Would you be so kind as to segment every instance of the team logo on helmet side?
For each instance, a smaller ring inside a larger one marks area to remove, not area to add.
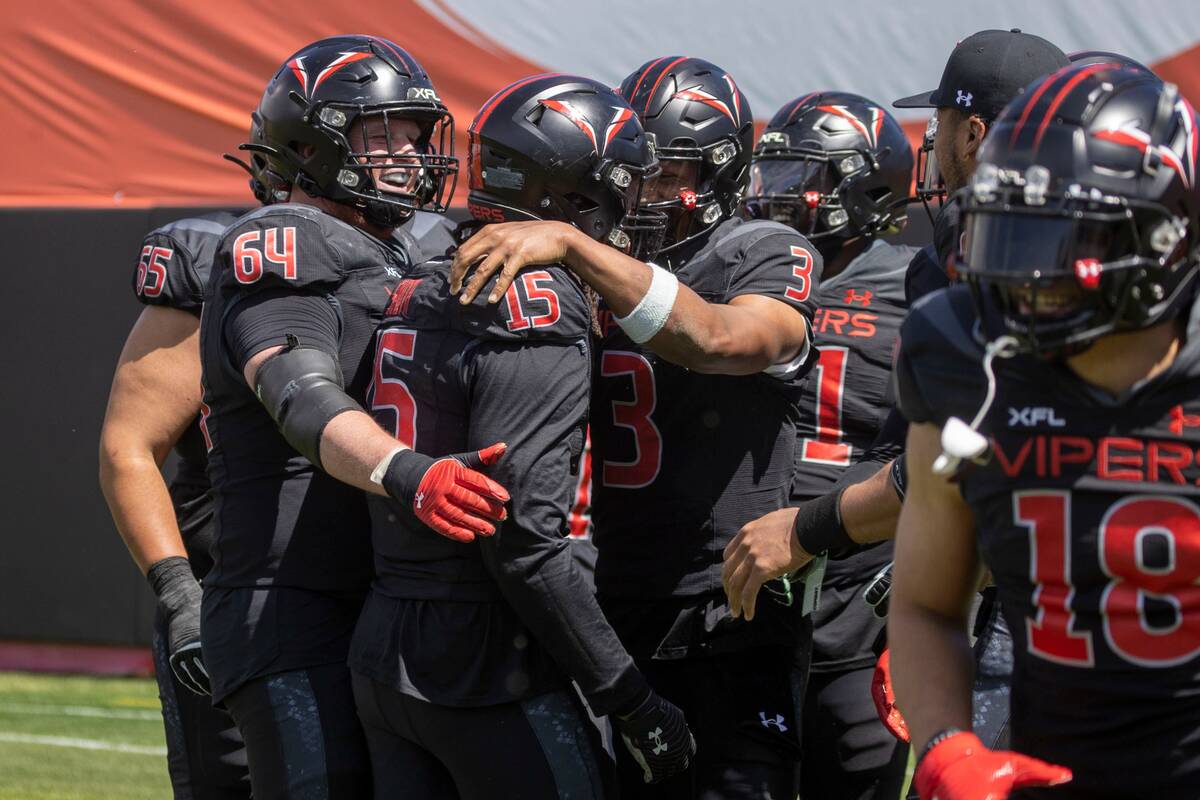
[[[817,109],[840,117],[847,120],[852,126],[862,134],[871,148],[876,148],[878,141],[878,136],[884,120],[884,113],[882,109],[873,106],[869,107],[871,115],[870,123],[866,124],[850,111],[846,106],[836,105],[820,105]]]
[[[374,54],[369,51],[344,51],[317,74],[310,90],[309,83],[309,73],[303,62],[305,57],[292,58],[287,64],[301,85],[303,95],[309,99],[323,81],[347,65],[372,57]]]
[[[1194,111],[1186,100],[1181,99],[1174,105],[1185,131],[1184,153],[1180,154],[1165,144],[1152,147],[1149,133],[1140,129],[1135,121],[1130,121],[1120,127],[1098,131],[1092,134],[1094,138],[1120,145],[1136,148],[1145,154],[1150,150],[1175,171],[1179,174],[1185,186],[1189,188],[1194,184],[1198,139],[1194,124]]]
[[[615,112],[606,129],[603,145],[598,155],[603,156],[609,144],[616,135],[634,116],[632,110],[628,108],[613,107]]]
[[[699,85],[677,91],[670,99],[682,99],[693,102],[699,102],[720,112],[736,125],[740,125],[740,113],[737,100],[737,91],[726,75],[726,80],[733,90],[733,107],[731,111],[730,105],[704,90]]]
[[[588,119],[577,109],[568,102],[552,99],[543,99],[538,102],[547,108],[565,116],[590,139],[594,150],[599,154],[599,147],[594,127]]]
[[[291,69],[301,86],[303,95],[307,97],[308,91],[308,74],[303,62],[304,57],[296,57],[287,62],[287,67]]]

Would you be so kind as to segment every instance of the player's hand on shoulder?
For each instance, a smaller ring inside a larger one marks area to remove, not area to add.
[[[502,486],[478,471],[497,462],[504,454],[507,445],[498,443],[478,451],[435,458],[407,449],[397,452],[389,462],[381,479],[381,485],[389,496],[411,509],[423,523],[442,535],[459,542],[471,542],[478,536],[491,536],[495,531],[494,523],[502,522],[507,516],[505,505],[510,497]]]
[[[525,266],[557,264],[566,261],[569,239],[578,231],[567,223],[551,221],[529,221],[493,224],[483,227],[459,247],[455,254],[450,274],[450,291],[460,295],[460,302],[467,304],[473,301],[494,274],[500,272],[488,297],[488,303],[495,303],[503,296],[520,270]],[[473,272],[464,285],[464,279],[473,266]]]
[[[1020,788],[1054,786],[1069,782],[1072,778],[1072,770],[1011,751],[994,751],[987,748],[975,734],[965,731],[957,731],[935,737],[936,742],[919,760],[914,781],[922,800],[1002,800]]]
[[[696,751],[695,741],[681,710],[651,690],[648,695],[637,707],[627,713],[613,715],[612,720],[626,747],[643,771],[645,783],[658,783],[687,769]]]
[[[729,602],[731,615],[735,618],[742,616],[747,620],[753,620],[759,589],[768,581],[802,569],[814,556],[802,548],[794,532],[798,508],[784,508],[769,513],[745,525],[725,548],[723,556],[722,582]]]

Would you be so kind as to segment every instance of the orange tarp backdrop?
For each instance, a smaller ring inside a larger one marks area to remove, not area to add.
[[[475,25],[454,9],[455,0],[292,0],[98,0],[0,0],[0,201],[0,206],[57,206],[251,205],[244,172],[219,157],[245,140],[251,111],[270,77],[291,53],[315,39],[341,33],[367,33],[387,37],[408,50],[425,66],[457,121],[457,155],[466,160],[465,132],[478,107],[501,86],[548,68],[510,50],[488,35],[489,22],[529,11],[529,4],[497,1]],[[528,40],[571,50],[612,53],[603,62],[623,65],[616,75],[658,53],[636,52],[638,42],[610,31],[602,42],[588,26],[591,6],[554,5],[555,15],[534,14],[520,24],[540,36]],[[1175,81],[1193,102],[1200,100],[1200,46],[1193,45],[1150,64],[1165,80]],[[819,78],[831,85],[869,86],[878,69],[868,61],[851,59]],[[687,38],[702,50],[712,47],[719,19],[690,19]],[[1098,4],[1096,12],[1116,25],[1123,10],[1119,4]],[[895,30],[894,37],[920,36],[925,29],[919,16],[910,16],[911,30]],[[937,72],[914,74],[910,88],[935,85]],[[906,118],[903,125],[916,145],[925,122]],[[564,44],[554,31],[568,28],[577,34]],[[1151,39],[1161,23],[1140,22]],[[751,45],[744,42],[735,49],[720,56],[736,56]],[[815,76],[787,78],[802,87]],[[930,48],[947,46],[931,32]],[[782,33],[753,30],[753,39]],[[770,111],[759,107],[760,124]],[[458,203],[466,196],[460,181]],[[889,93],[874,98],[886,103]]]
[[[291,53],[313,40],[339,33],[369,33],[389,38],[408,50],[425,66],[457,121],[459,157],[466,158],[465,133],[476,110],[498,87],[545,69],[493,46],[480,46],[449,29],[410,0],[367,4],[359,2],[285,3],[218,0],[168,2],[40,0],[0,3],[0,127],[5,145],[0,180],[0,206],[129,206],[252,203],[245,172],[220,157],[246,139],[250,114],[272,74]]]

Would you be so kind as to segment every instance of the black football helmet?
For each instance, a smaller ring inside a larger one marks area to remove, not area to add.
[[[663,176],[648,185],[646,208],[669,214],[664,250],[669,250],[710,230],[721,220],[733,216],[747,188],[754,132],[752,110],[730,75],[721,68],[698,58],[666,56],[647,62],[623,81],[618,91],[636,111],[662,165]]]
[[[286,60],[269,83],[252,118],[251,140],[239,148],[251,152],[251,184],[260,198],[272,198],[279,187],[296,186],[308,193],[361,209],[369,223],[393,228],[419,208],[444,211],[443,198],[452,194],[457,162],[453,154],[453,119],[438,96],[428,75],[412,56],[392,42],[374,36],[346,35],[323,39],[305,47]],[[413,153],[393,144],[391,122],[398,119],[416,121],[421,131]],[[378,121],[386,135],[386,149],[368,144],[368,123]],[[387,170],[404,181],[394,183],[381,178]]]
[[[654,151],[633,109],[611,89],[588,78],[553,74],[528,77],[500,91],[482,106],[470,127],[469,191],[468,204],[472,217],[482,222],[540,219],[568,221],[592,237],[639,258],[649,258],[662,244],[667,214],[638,208],[644,182],[659,172]]]
[[[1105,63],[1117,66],[1152,72],[1145,65],[1127,56],[1109,51],[1087,50],[1068,54],[1068,59],[1073,65],[1080,66]]]
[[[1200,194],[1196,186],[1199,137],[1195,112],[1172,84],[1165,84],[1150,72],[1099,63],[1067,67],[1036,82],[1002,112],[985,141],[971,184],[962,190],[962,237],[956,267],[971,285],[988,335],[1011,335],[1023,349],[1049,358],[1079,352],[1105,334],[1148,327],[1177,315],[1193,301],[1200,243]]]
[[[750,217],[776,220],[796,229],[819,246],[859,236],[873,237],[898,231],[905,221],[913,170],[913,151],[899,123],[879,105],[857,95],[843,92],[815,92],[788,103],[775,114],[761,135],[754,150],[749,193],[744,203]]]

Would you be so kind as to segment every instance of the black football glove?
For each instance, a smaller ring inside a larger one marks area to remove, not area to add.
[[[200,639],[200,607],[202,591],[192,572],[187,558],[176,556],[162,559],[151,566],[147,573],[147,579],[154,591],[167,624],[167,648],[170,666],[178,681],[194,693],[204,696],[211,694],[210,680],[202,659]]]
[[[893,564],[889,562],[886,566],[879,570],[863,591],[863,599],[872,609],[876,617],[882,619],[886,618],[888,614],[890,591],[892,583],[892,576]]]
[[[645,783],[657,783],[686,770],[696,750],[695,742],[681,710],[665,699],[651,691],[645,700],[628,714],[613,716],[613,722],[630,753],[643,770]]]

